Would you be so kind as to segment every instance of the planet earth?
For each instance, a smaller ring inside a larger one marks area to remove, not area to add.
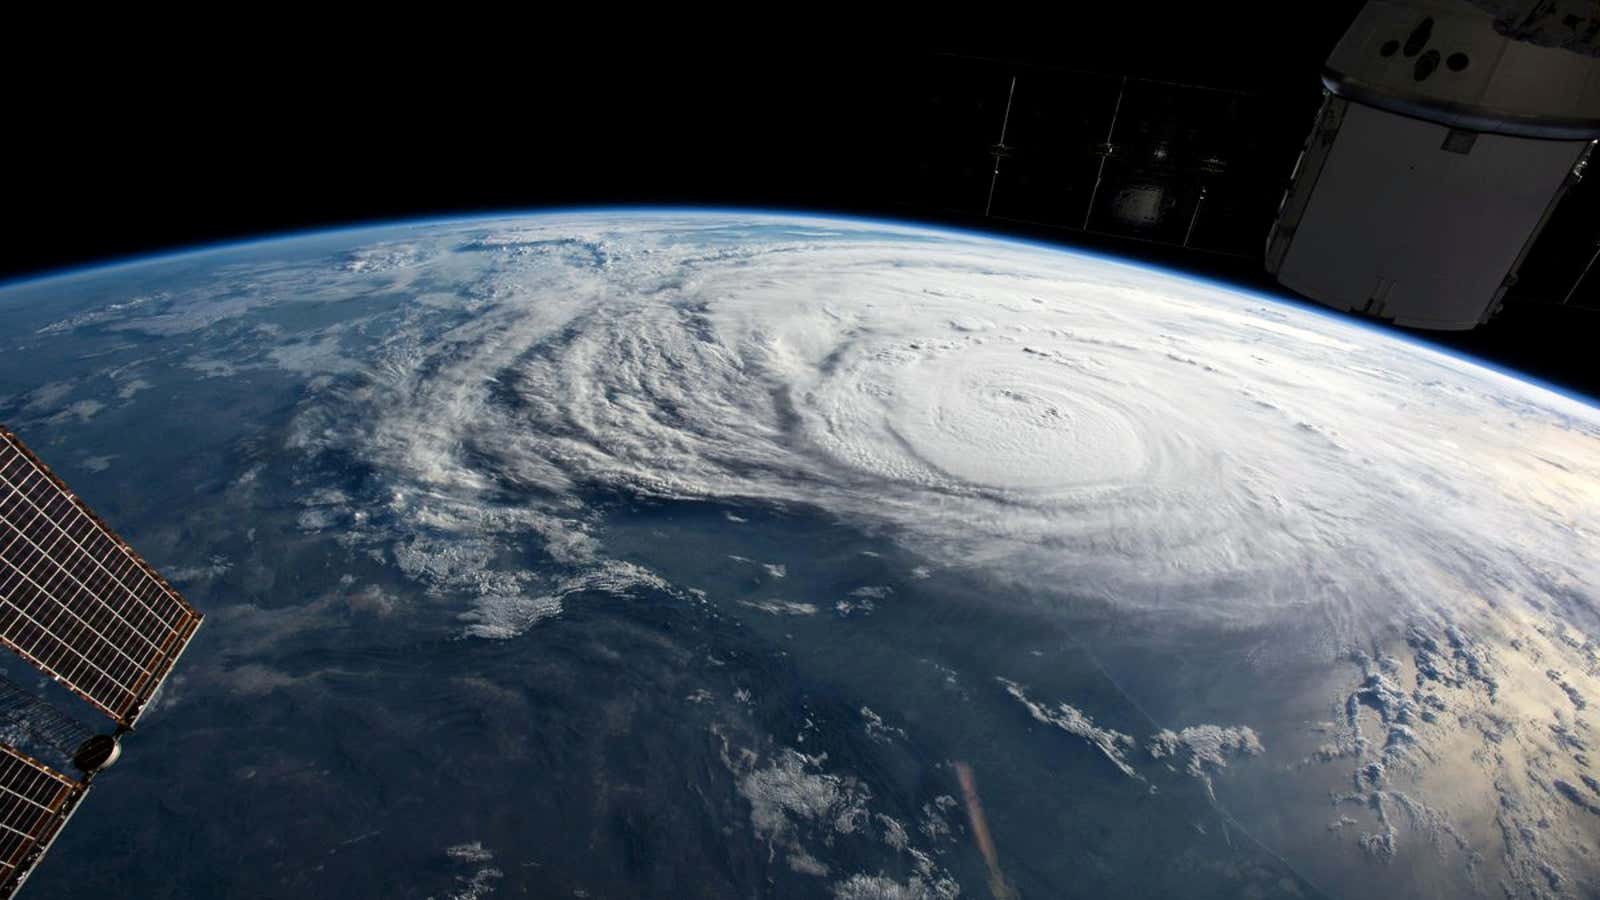
[[[594,210],[367,227],[228,246],[16,283],[0,291],[0,417],[208,616],[194,643],[24,890],[31,897],[831,897],[836,898],[1597,896],[1600,884],[1600,410],[1591,401],[1388,332],[1257,292],[1113,257],[887,222],[734,211]],[[5,676],[28,688],[40,678],[8,657]]]

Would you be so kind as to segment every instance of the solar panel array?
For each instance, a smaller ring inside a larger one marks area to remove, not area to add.
[[[59,773],[15,749],[0,743],[0,898],[12,897],[88,789],[86,785]]]
[[[201,615],[87,507],[11,432],[0,426],[0,642],[60,682],[124,727],[131,727],[200,624]]]

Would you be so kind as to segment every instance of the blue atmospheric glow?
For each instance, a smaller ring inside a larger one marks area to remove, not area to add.
[[[511,209],[469,214],[376,219],[328,227],[317,227],[221,241],[79,265],[0,282],[0,291],[60,279],[105,274],[116,269],[170,262],[190,257],[351,233],[408,227],[421,227],[549,216],[621,214],[638,215],[748,215],[807,220],[823,219],[887,226],[1003,243],[1074,255],[1200,284],[1267,303],[1292,307],[1304,313],[1370,331],[1384,337],[1494,372],[1587,406],[1600,408],[1600,398],[1552,383],[1491,361],[1367,321],[1344,316],[1319,305],[1280,294],[1269,294],[1247,286],[1132,258],[1070,245],[993,232],[884,217],[791,209],[634,205],[617,204],[602,206],[559,206],[530,209]]]

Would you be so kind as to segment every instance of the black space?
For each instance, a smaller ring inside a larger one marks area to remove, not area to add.
[[[859,213],[1003,231],[1142,258],[1279,291],[1261,270],[1260,246],[1320,99],[1320,65],[1361,3],[1281,4],[1269,21],[1255,9],[1189,8],[1177,15],[1130,3],[1033,22],[1010,10],[970,10],[977,25],[939,36],[875,29],[869,35],[845,19],[802,28],[786,21],[731,21],[746,33],[689,40],[663,30],[618,40],[603,22],[580,28],[487,19],[369,34],[360,22],[235,25],[204,37],[176,24],[159,39],[107,29],[95,40],[29,40],[14,32],[0,67],[7,86],[0,140],[8,229],[0,247],[0,279],[211,241],[359,221],[478,211],[621,203],[753,206]],[[1243,92],[1148,90],[1149,114],[1204,116],[1234,155],[1228,191],[1215,191],[1192,250],[1075,229],[1088,201],[1079,185],[1122,75]],[[1568,196],[1499,318],[1472,333],[1428,336],[1569,387],[1600,396],[1600,272],[1562,305],[1600,229],[1600,190],[1592,177]],[[1020,86],[992,217],[983,216],[1006,90],[1014,74]],[[1195,106],[1173,96],[1214,98]]]

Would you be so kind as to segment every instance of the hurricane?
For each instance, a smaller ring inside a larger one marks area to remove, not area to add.
[[[1600,695],[1600,408],[1582,399],[1390,332],[1237,287],[1107,256],[900,223],[749,212],[610,210],[403,224],[254,244],[21,285],[0,293],[7,350],[56,361],[48,382],[0,364],[0,415],[37,445],[66,440],[96,451],[69,465],[193,596],[211,596],[212,624],[156,707],[165,732],[200,747],[247,706],[256,743],[191,764],[271,808],[337,795],[349,808],[291,837],[272,877],[301,891],[325,886],[307,853],[354,885],[368,852],[432,859],[409,883],[418,897],[568,890],[643,895],[694,879],[712,896],[894,897],[1128,895],[1580,894],[1598,884],[1591,698]],[[307,734],[364,743],[375,728],[377,776]],[[117,874],[153,889],[202,876],[126,863]],[[207,832],[201,856],[233,853],[229,836]],[[476,780],[441,785],[436,773],[460,767]],[[163,524],[162,507],[187,509],[184,526]]]

